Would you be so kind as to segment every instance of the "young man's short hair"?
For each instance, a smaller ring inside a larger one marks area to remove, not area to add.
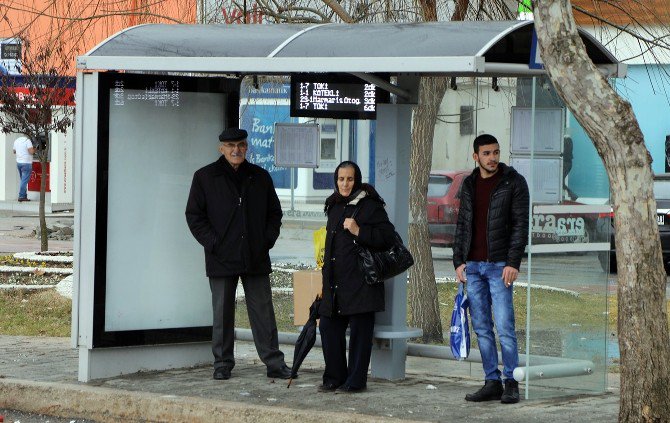
[[[483,134],[476,137],[473,143],[474,153],[478,153],[480,145],[481,146],[493,144],[497,144],[498,143],[497,139],[493,136],[489,134]]]

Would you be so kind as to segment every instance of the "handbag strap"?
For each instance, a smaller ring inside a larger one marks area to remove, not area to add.
[[[356,205],[356,207],[353,213],[350,218],[354,219],[356,215],[359,211],[360,210],[360,206],[358,205]]]
[[[456,293],[460,294],[463,294],[464,290],[465,283],[459,283],[458,292]]]

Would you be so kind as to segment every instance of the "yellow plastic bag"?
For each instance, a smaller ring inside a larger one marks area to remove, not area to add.
[[[326,227],[322,225],[318,230],[314,231],[313,236],[314,250],[316,262],[318,268],[322,268],[323,266],[325,247],[326,233]]]

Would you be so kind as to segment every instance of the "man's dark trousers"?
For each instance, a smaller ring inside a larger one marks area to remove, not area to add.
[[[214,357],[214,369],[225,368],[231,369],[235,366],[234,353],[235,295],[238,279],[242,279],[249,319],[255,345],[260,358],[269,370],[275,370],[281,368],[284,364],[284,355],[278,348],[278,336],[269,279],[269,275],[241,275],[233,277],[210,278],[210,286],[212,294],[213,320],[212,349]]]

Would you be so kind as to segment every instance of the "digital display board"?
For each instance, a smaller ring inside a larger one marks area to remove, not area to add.
[[[344,119],[376,119],[377,103],[389,103],[389,93],[372,84],[351,75],[339,74],[324,74],[313,73],[309,74],[291,74],[291,90],[290,113],[292,117],[306,117]]]

